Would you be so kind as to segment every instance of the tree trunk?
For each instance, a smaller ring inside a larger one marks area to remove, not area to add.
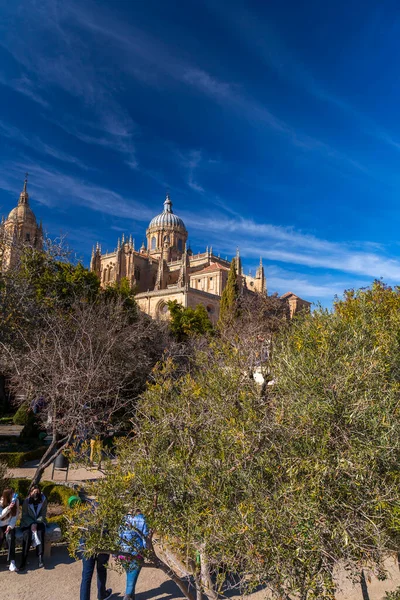
[[[181,568],[189,582],[187,583],[178,576],[174,571],[156,552],[153,545],[152,536],[147,537],[147,547],[149,551],[151,561],[153,562],[155,566],[163,571],[178,587],[184,595],[187,600],[199,600],[199,598],[196,591],[196,599],[190,589],[190,578],[193,574],[184,569],[184,565],[174,556],[174,562],[179,563],[179,568]],[[168,558],[168,553],[166,553],[166,557]]]
[[[59,440],[53,438],[52,442],[41,459],[34,475],[31,482],[31,486],[34,484],[38,485],[40,481],[46,468],[52,464],[52,463],[57,457],[69,444],[73,436],[73,432]]]
[[[209,600],[218,600],[218,595],[214,588],[214,586],[211,577],[209,565],[206,555],[200,551],[201,569],[201,581],[203,588],[205,594]]]

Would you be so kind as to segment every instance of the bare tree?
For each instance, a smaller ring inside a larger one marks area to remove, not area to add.
[[[42,307],[39,326],[28,334],[23,326],[13,333],[19,338],[19,343],[5,349],[12,367],[11,385],[16,395],[24,397],[24,402],[36,402],[40,408],[38,416],[51,435],[52,440],[37,469],[33,481],[39,481],[46,467],[77,437],[81,439],[100,434],[108,428],[113,418],[132,413],[137,395],[142,389],[149,373],[163,351],[164,339],[159,325],[141,313],[134,315],[126,309],[122,298],[107,300],[101,298],[94,302],[78,299],[71,305],[68,311]]]

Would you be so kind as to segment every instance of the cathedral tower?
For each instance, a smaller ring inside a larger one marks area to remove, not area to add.
[[[2,259],[1,268],[4,272],[16,264],[21,251],[24,246],[30,246],[38,250],[42,249],[43,241],[43,235],[42,224],[38,225],[34,214],[29,205],[29,195],[27,191],[27,174],[26,176],[23,188],[19,198],[17,206],[10,212],[7,219],[1,223],[1,233]]]

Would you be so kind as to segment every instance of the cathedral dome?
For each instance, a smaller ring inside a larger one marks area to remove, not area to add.
[[[36,226],[36,218],[32,210],[29,205],[29,195],[27,191],[27,180],[25,180],[24,185],[23,191],[21,192],[18,204],[15,208],[10,211],[7,221],[14,224],[20,223]]]
[[[30,207],[26,205],[20,204],[13,209],[12,209],[8,216],[8,221],[15,223],[19,223],[36,224],[36,219],[34,214]]]
[[[156,216],[152,219],[149,225],[149,229],[156,228],[181,228],[186,230],[183,220],[173,213],[172,208],[172,203],[168,194],[164,203],[164,208],[163,212]]]

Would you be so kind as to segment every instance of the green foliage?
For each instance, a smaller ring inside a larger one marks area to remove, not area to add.
[[[21,276],[32,283],[38,300],[48,304],[57,303],[68,305],[79,297],[84,297],[88,299],[92,299],[98,295],[100,288],[100,283],[96,275],[88,270],[80,263],[75,265],[69,262],[54,259],[45,252],[40,252],[30,249],[26,249],[23,254],[21,262]]]
[[[0,455],[0,494],[9,484],[9,478],[7,477],[8,465],[2,460]]]
[[[68,506],[68,500],[73,494],[74,496],[74,491],[69,487],[58,484],[54,484],[54,482],[42,482],[41,487],[42,487],[42,491],[46,496],[50,503],[60,504],[64,506]]]
[[[369,289],[346,292],[343,300],[337,300],[333,314],[321,309],[308,316],[295,320],[276,349],[273,370],[276,383],[270,390],[269,399],[286,445],[282,450],[279,468],[284,477],[279,493],[287,500],[277,514],[276,522],[290,532],[281,559],[288,557],[288,551],[295,546],[307,576],[305,586],[310,589],[321,574],[330,572],[332,562],[341,559],[353,565],[363,561],[378,564],[385,552],[397,549],[400,541],[400,504],[398,498],[400,479],[400,432],[399,409],[400,375],[400,294],[398,288],[392,289],[376,281]],[[320,570],[311,577],[313,565],[320,564]]]
[[[193,335],[204,335],[212,331],[213,328],[206,309],[202,304],[198,304],[194,309],[190,307],[184,307],[175,300],[168,302],[168,308],[171,316],[170,329],[172,333],[178,341],[182,341]]]
[[[236,270],[235,259],[232,260],[229,273],[227,283],[222,293],[220,304],[220,311],[218,324],[220,328],[223,328],[231,323],[237,316],[237,301],[239,297],[239,288],[237,280],[237,274]]]
[[[140,506],[163,544],[186,564],[190,573],[195,576],[198,551],[207,561],[220,589],[228,570],[239,575],[246,573],[248,586],[255,585],[264,579],[267,563],[264,554],[269,538],[258,548],[256,542],[265,531],[258,512],[259,496],[263,499],[271,480],[272,468],[259,457],[260,445],[265,444],[264,434],[267,423],[263,419],[265,404],[254,381],[245,375],[246,365],[241,356],[229,347],[220,348],[213,344],[207,351],[198,352],[185,373],[170,359],[154,372],[154,384],[149,386],[138,405],[137,435],[131,440],[120,440],[118,444],[119,461],[111,466],[107,478],[93,489],[99,503],[86,546],[91,551],[104,542],[104,536],[95,524],[107,522],[108,533],[107,546],[113,549],[117,547],[118,529],[124,514],[134,506]],[[84,517],[76,516],[76,526],[92,518],[85,512]],[[76,543],[79,530],[77,528],[71,543]]]
[[[37,423],[36,417],[32,410],[30,410],[28,405],[24,402],[18,409],[13,418],[14,424],[23,426],[23,430],[21,431],[20,438],[23,439],[33,438],[38,436],[40,429]]]
[[[30,415],[31,414],[26,403],[24,403],[19,407],[17,411],[13,417],[13,423],[17,425],[25,426],[29,423]]]
[[[346,293],[344,299],[336,302],[334,313],[320,309],[294,320],[291,327],[284,328],[276,343],[271,367],[275,381],[264,397],[249,375],[249,356],[243,347],[213,345],[196,353],[186,369],[169,359],[154,372],[154,381],[139,401],[134,438],[118,442],[118,460],[94,490],[100,505],[92,518],[93,526],[87,544],[92,552],[106,539],[98,523],[109,523],[109,548],[117,548],[118,528],[125,512],[132,506],[142,507],[164,548],[182,560],[195,581],[199,574],[196,559],[214,575],[213,599],[221,591],[226,572],[234,573],[249,588],[267,582],[278,598],[290,593],[307,600],[334,599],[333,567],[339,560],[358,573],[360,563],[379,566],[388,552],[399,549],[400,507],[398,496],[400,481],[400,428],[399,409],[400,377],[400,292],[376,281],[370,289]]]
[[[0,460],[7,464],[8,467],[13,468],[17,468],[21,467],[25,463],[32,460],[42,457],[47,448],[45,447],[41,447],[25,452],[0,452]]]
[[[8,416],[6,417],[0,417],[0,424],[3,425],[13,424],[14,423],[13,416]]]
[[[124,306],[133,319],[137,316],[137,310],[138,312],[137,304],[134,297],[134,291],[131,286],[129,281],[127,277],[122,278],[120,282],[115,282],[108,285],[105,289],[100,291],[100,297],[107,301],[115,301],[119,298],[123,300]]]
[[[24,478],[14,478],[10,480],[10,484],[11,486],[19,496],[20,501],[21,503],[23,499],[27,497],[31,483],[32,482],[28,479]]]
[[[397,589],[390,592],[386,592],[384,600],[400,600],[400,587],[397,588]]]
[[[44,493],[47,498],[49,503],[59,504],[66,507],[68,506],[68,500],[70,496],[74,495],[74,490],[67,486],[44,480],[40,484],[42,492]],[[14,478],[10,480],[10,484],[19,496],[20,500],[26,498],[30,489],[31,481],[25,478]]]

